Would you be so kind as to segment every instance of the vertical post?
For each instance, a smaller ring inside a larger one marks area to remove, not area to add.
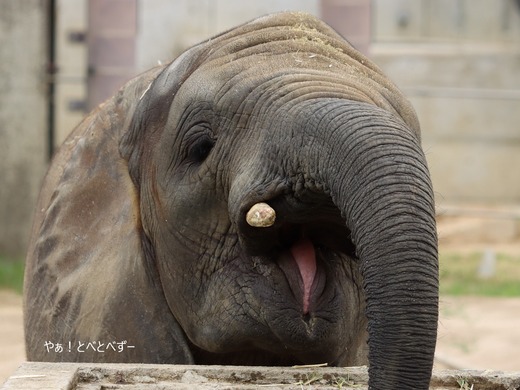
[[[320,7],[322,19],[333,28],[354,46],[358,50],[368,56],[371,38],[371,13],[370,0],[320,0]]]
[[[55,76],[57,71],[56,56],[56,0],[48,0],[47,7],[47,68],[46,70],[47,78],[47,156],[50,162],[54,152],[55,130]]]
[[[114,94],[125,82],[135,76],[136,71],[137,7],[137,0],[121,0],[117,1],[99,0],[88,0],[88,32],[87,36],[88,56],[87,110],[91,110]]]

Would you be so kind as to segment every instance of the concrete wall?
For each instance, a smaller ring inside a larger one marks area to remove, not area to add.
[[[36,199],[43,174],[46,167],[47,139],[47,116],[45,58],[46,49],[45,38],[46,33],[45,22],[46,2],[39,0],[0,0],[0,190],[0,254],[14,255],[23,255]]]
[[[453,202],[518,203],[520,199],[520,124],[520,50],[494,51],[482,52],[480,48],[461,46],[456,48],[428,47],[401,48],[397,56],[395,47],[392,51],[374,50],[374,57],[390,77],[396,81],[403,91],[411,100],[421,121],[423,140],[439,202]]]
[[[319,0],[276,0],[250,1],[246,3],[242,0],[180,0],[176,1],[164,0],[140,0],[139,5],[138,21],[137,64],[137,69],[142,71],[156,65],[158,61],[167,62],[174,58],[189,47],[216,34],[265,14],[287,10],[299,10],[318,15],[319,11]]]
[[[520,109],[520,6],[513,0],[375,0],[373,17],[375,21],[374,41],[371,49],[372,57],[409,97],[417,110],[423,131],[423,143],[430,166],[438,203],[468,202],[483,203],[520,203]]]
[[[439,41],[450,41],[471,40],[478,43],[487,42],[520,42],[520,27],[518,11],[519,6],[517,0],[371,0],[374,12],[373,17],[373,39],[377,42],[410,42]]]

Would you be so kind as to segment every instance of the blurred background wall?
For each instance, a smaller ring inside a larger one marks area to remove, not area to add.
[[[420,119],[423,130],[423,145],[427,155],[437,195],[437,202],[520,203],[520,4],[516,0],[375,0],[373,4],[373,33],[371,49],[372,57],[397,84],[412,101]]]
[[[520,204],[520,6],[516,0],[267,0],[260,2],[232,0],[0,0],[0,186],[0,254],[23,256],[39,186],[50,154],[89,110],[108,97],[128,79],[160,62],[168,62],[188,47],[215,34],[263,14],[285,10],[305,11],[321,17],[377,63],[401,88],[416,107],[423,130],[423,144],[430,166],[439,204]]]
[[[48,84],[47,61],[48,39],[47,34],[47,5],[39,0],[0,0],[0,254],[18,256],[24,251],[36,198],[42,177],[46,168],[48,149]]]

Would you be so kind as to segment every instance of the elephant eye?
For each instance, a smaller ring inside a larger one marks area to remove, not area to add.
[[[193,163],[201,163],[207,158],[215,144],[215,140],[206,135],[204,135],[199,139],[189,148],[188,153],[188,160]]]

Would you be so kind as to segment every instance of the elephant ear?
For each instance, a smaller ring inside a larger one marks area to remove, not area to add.
[[[122,136],[119,145],[121,156],[127,161],[130,175],[134,183],[138,188],[143,178],[143,162],[147,160],[155,148],[161,133],[164,129],[170,111],[170,107],[177,91],[186,79],[203,63],[211,49],[208,44],[211,41],[206,41],[187,50],[171,63],[165,67],[160,72],[141,94],[135,112],[130,121],[125,132]]]
[[[164,68],[155,68],[129,82],[118,94],[91,113],[70,135],[56,154],[43,184],[34,220],[26,263],[24,306],[26,348],[28,360],[74,361],[151,362],[191,363],[192,359],[182,331],[168,309],[154,263],[153,251],[142,231],[138,191],[130,176],[127,161],[120,155],[120,144],[135,116],[142,96]],[[70,350],[62,353],[48,352],[45,342],[59,343]],[[122,353],[108,346],[124,341],[128,347]],[[85,348],[88,342],[106,349],[103,353]],[[150,320],[158,325],[150,328]]]

